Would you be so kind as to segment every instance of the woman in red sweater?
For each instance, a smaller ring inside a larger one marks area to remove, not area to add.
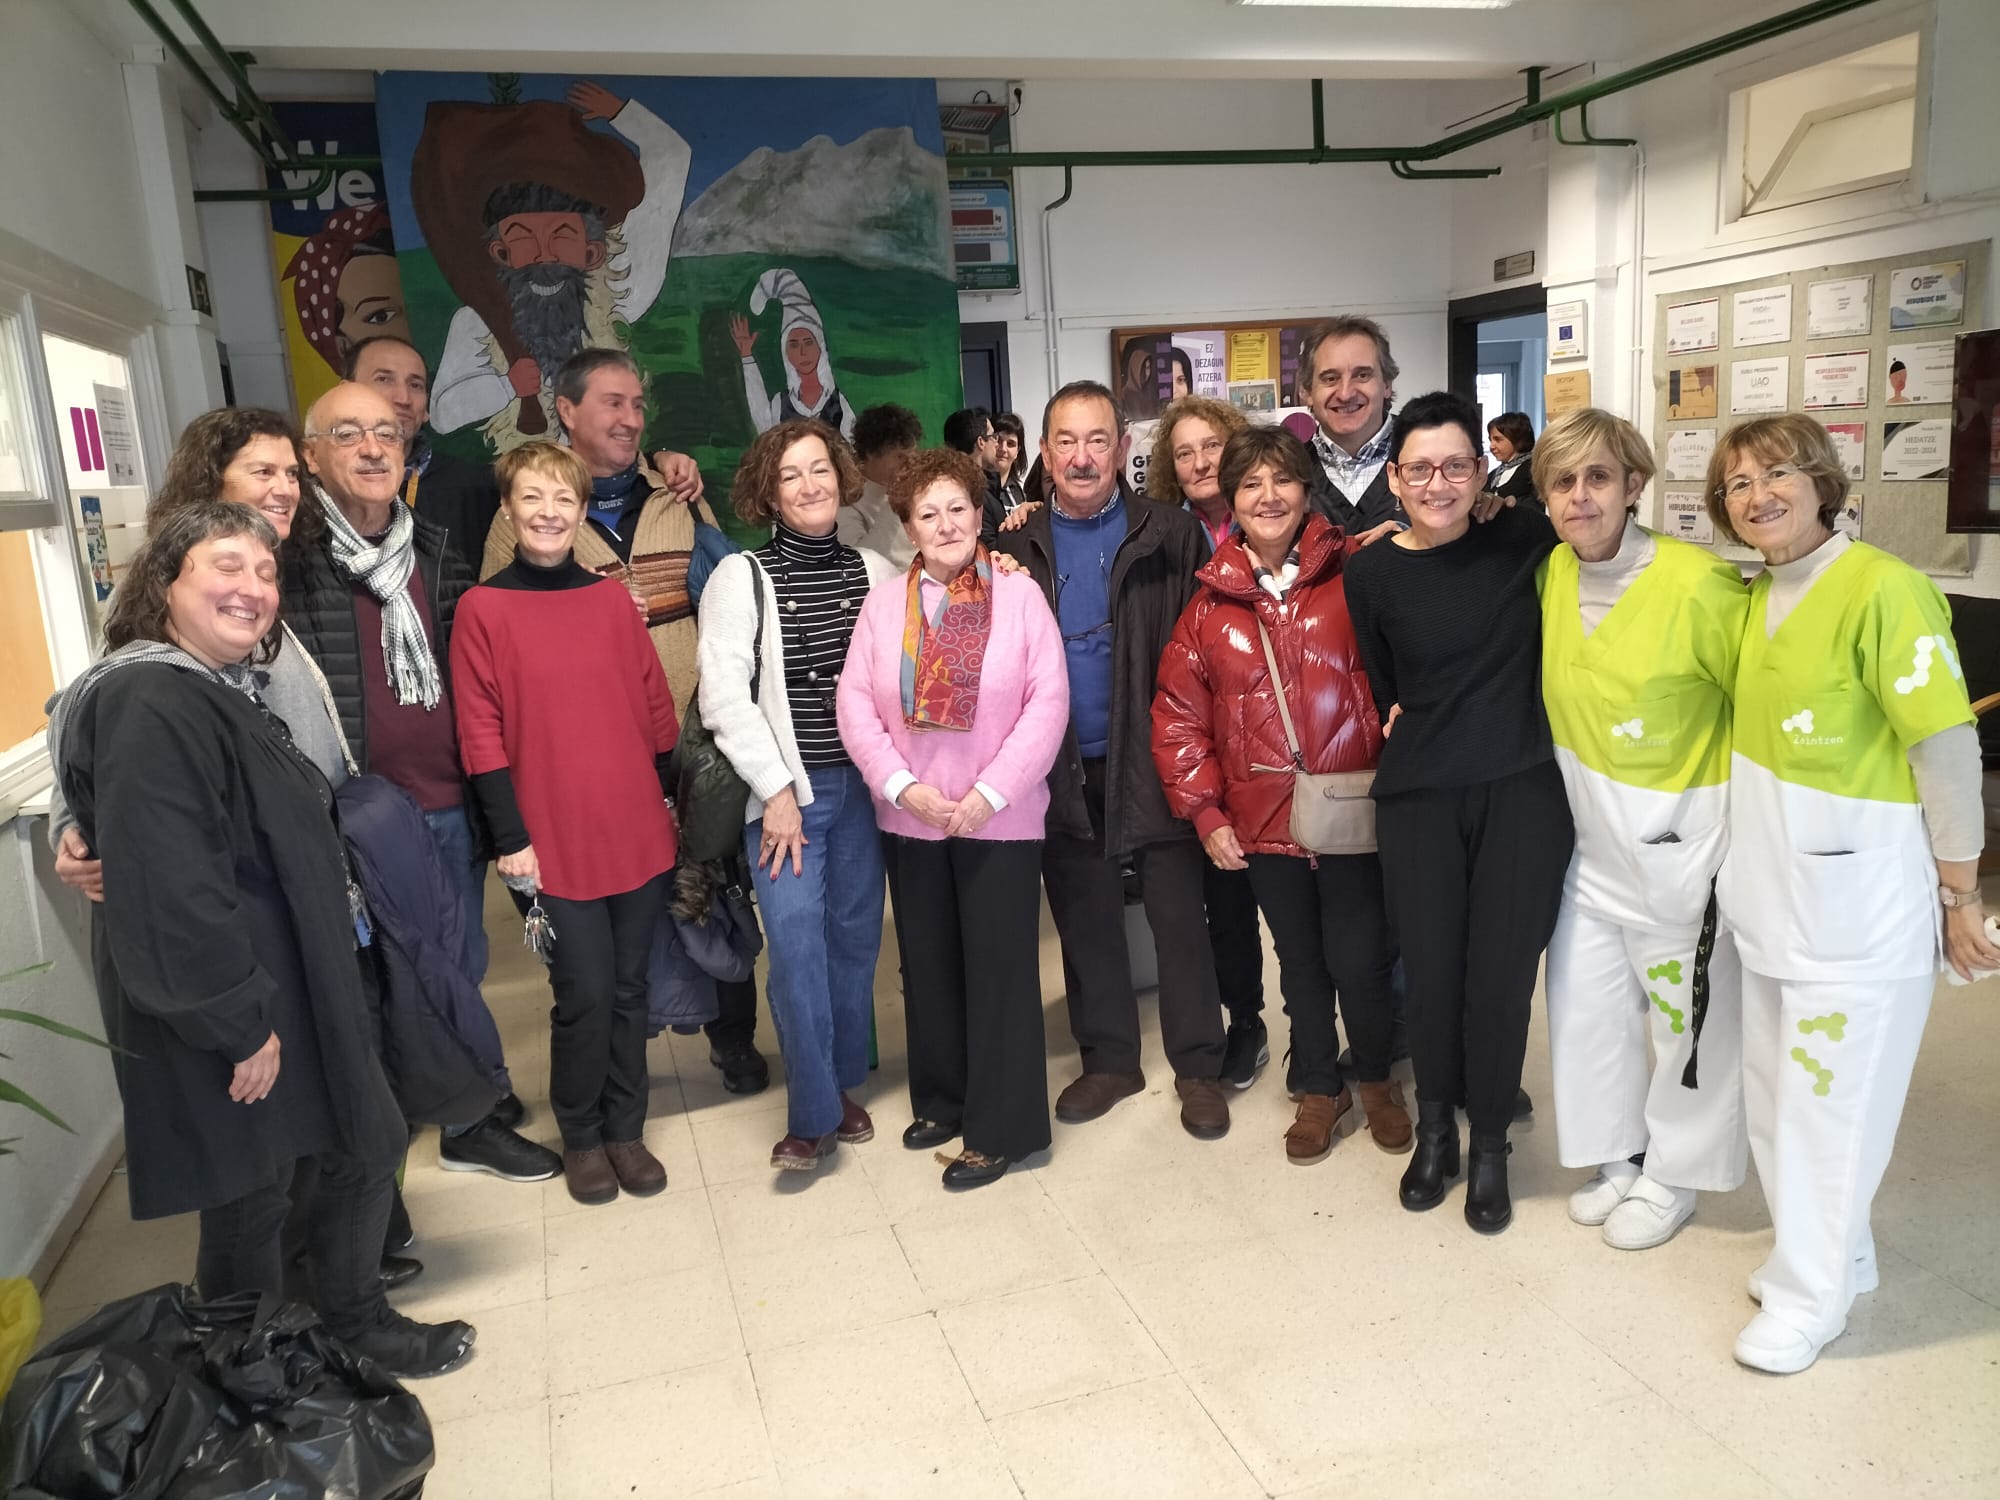
[[[624,1191],[643,1197],[666,1188],[666,1171],[641,1140],[647,1106],[647,969],[655,928],[662,915],[677,842],[665,799],[666,764],[679,732],[664,672],[627,588],[579,566],[571,550],[592,486],[583,464],[567,448],[536,441],[511,450],[495,466],[505,511],[518,537],[515,561],[463,597],[450,647],[457,723],[464,766],[493,831],[502,876],[532,881],[555,933],[550,976],[553,993],[550,1100],[561,1129],[566,1185],[579,1203],[605,1203]]]

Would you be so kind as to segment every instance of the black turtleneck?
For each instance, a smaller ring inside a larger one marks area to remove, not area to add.
[[[576,562],[573,553],[567,554],[561,563],[546,565],[529,560],[517,546],[514,562],[485,581],[490,586],[503,589],[542,592],[559,592],[586,586],[603,580],[602,576],[589,571]]]
[[[868,583],[866,569],[857,551],[841,545],[836,532],[820,537],[805,536],[777,523],[770,542],[757,555],[772,578],[778,602],[786,688],[801,764],[808,769],[848,764],[850,759],[840,738],[833,707],[833,695]]]

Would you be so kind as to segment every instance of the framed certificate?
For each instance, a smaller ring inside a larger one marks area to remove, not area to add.
[[[1807,411],[1848,407],[1866,407],[1869,403],[1868,373],[1870,353],[1864,349],[1805,356],[1803,360],[1803,406]]]
[[[1732,302],[1733,343],[1739,347],[1790,342],[1791,336],[1792,310],[1792,288],[1787,285],[1733,293]]]

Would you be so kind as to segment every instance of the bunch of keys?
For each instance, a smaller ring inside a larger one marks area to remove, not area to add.
[[[552,964],[552,953],[556,938],[554,923],[536,899],[531,905],[526,915],[524,943],[545,966]]]

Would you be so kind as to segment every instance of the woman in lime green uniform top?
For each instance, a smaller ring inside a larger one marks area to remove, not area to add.
[[[1641,1251],[1667,1242],[1692,1214],[1698,1190],[1727,1191],[1741,1184],[1747,1160],[1740,1075],[1740,971],[1733,945],[1715,922],[1712,885],[1726,847],[1732,692],[1749,598],[1736,569],[1713,554],[1638,526],[1634,511],[1655,464],[1633,425],[1600,409],[1583,409],[1556,419],[1536,446],[1534,478],[1562,544],[1549,556],[1542,577],[1542,688],[1576,829],[1576,844],[1547,958],[1548,1013],[1559,1156],[1564,1166],[1596,1170],[1568,1202],[1572,1220],[1596,1227],[1613,1248]]]
[[[1945,601],[1929,579],[1892,556],[1833,530],[1849,485],[1827,433],[1810,418],[1789,415],[1742,422],[1724,435],[1707,470],[1707,509],[1720,530],[1760,550],[1769,566],[1755,581],[1737,678],[1730,845],[1718,882],[1722,915],[1736,933],[1744,968],[1744,1084],[1750,1140],[1774,1223],[1774,1248],[1749,1283],[1763,1310],[1739,1334],[1734,1353],[1741,1363],[1778,1374],[1804,1370],[1843,1328],[1854,1296],[1877,1284],[1869,1210],[1890,1156],[1935,982],[1940,948],[1959,972],[2000,968],[2000,952],[1985,939],[1975,871],[1984,836],[1978,746]]]

